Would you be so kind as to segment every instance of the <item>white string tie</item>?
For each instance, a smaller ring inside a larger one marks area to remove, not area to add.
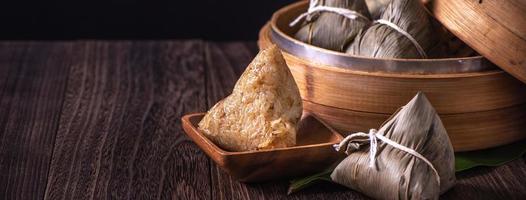
[[[369,134],[370,148],[369,159],[370,157],[369,163],[369,167],[373,168],[376,167],[376,159],[375,159],[377,151],[377,141],[376,132],[378,132],[374,129],[370,129]]]
[[[369,157],[370,158],[369,163],[369,167],[374,168],[376,167],[376,163],[377,145],[378,147],[377,141],[378,139],[387,144],[395,148],[410,154],[418,158],[426,163],[433,171],[436,176],[437,183],[440,187],[440,177],[438,172],[431,162],[422,155],[413,149],[409,148],[389,139],[382,135],[378,134],[376,129],[370,129],[368,134],[361,132],[351,134],[342,140],[339,144],[335,144],[334,147],[336,151],[340,151],[340,148],[347,146],[346,154],[350,154],[349,149],[349,143],[352,139],[360,137],[368,137],[370,146]],[[355,147],[357,146],[352,146]]]
[[[395,24],[387,20],[381,19],[377,20],[375,20],[374,23],[386,25],[390,27],[403,35],[411,41],[416,48],[418,52],[421,56],[423,58],[427,58],[427,56],[424,50],[421,46],[416,40],[416,39],[411,36],[411,35],[401,28]]]
[[[302,19],[307,18],[307,21],[310,21],[312,16],[320,12],[329,12],[333,13],[338,14],[352,20],[359,18],[369,21],[367,17],[356,11],[343,8],[334,7],[318,5],[318,0],[310,0],[308,11],[300,15],[288,25],[290,26],[294,26],[302,20]]]

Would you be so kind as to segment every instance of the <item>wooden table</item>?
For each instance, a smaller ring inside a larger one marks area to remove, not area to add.
[[[0,42],[0,199],[105,199],[109,198],[130,199],[284,199],[366,199],[363,195],[332,183],[322,183],[293,195],[286,196],[288,180],[257,184],[247,184],[239,183],[223,172],[182,132],[180,118],[185,113],[204,111],[229,93],[238,77],[257,52],[257,47],[254,42],[234,42],[216,43],[197,40],[183,41],[109,41],[37,42]],[[474,169],[458,175],[459,180],[455,188],[443,195],[443,199],[526,199],[526,159],[523,157],[500,167]]]

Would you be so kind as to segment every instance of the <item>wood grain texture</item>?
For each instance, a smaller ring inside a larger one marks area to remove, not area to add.
[[[523,122],[526,117],[526,104],[503,109],[491,110],[482,112],[451,114],[439,114],[456,152],[488,148],[511,143],[526,138],[526,123]],[[387,114],[363,112],[356,111],[332,107],[315,103],[308,101],[303,101],[303,106],[305,110],[315,113],[324,121],[328,122],[337,129],[341,131],[344,136],[351,132],[366,132],[371,128],[379,128],[392,114]]]
[[[428,97],[439,114],[452,114],[478,112],[506,108],[526,103],[526,85],[501,70],[481,72],[449,74],[407,75],[384,73],[366,73],[340,68],[311,63],[288,53],[283,54],[299,87],[303,99],[325,105],[364,112],[384,113],[391,113],[397,110],[401,105],[405,105],[418,91],[424,92]]]
[[[72,45],[68,43],[41,43],[37,44],[16,42],[2,43],[0,47],[0,199],[42,199],[45,191],[49,161],[52,155],[52,149],[66,86],[66,79],[70,63],[75,56],[72,50]]]
[[[97,42],[82,43],[77,46],[84,56],[81,63],[71,67],[66,95],[49,174],[45,199],[96,199],[119,198],[142,199],[195,198],[201,199],[210,198],[209,161],[201,151],[182,134],[179,118],[183,113],[205,110],[203,51],[203,44],[197,40],[187,42],[117,42],[113,43]]]
[[[508,0],[504,1],[494,0],[466,0],[462,1],[448,0],[436,0],[432,2],[432,11],[436,18],[448,29],[478,52],[517,78],[526,83],[526,2],[522,0]]]
[[[457,173],[457,183],[454,188],[443,195],[441,199],[518,199],[526,199],[526,191],[523,189],[526,188],[526,163],[526,156],[523,156],[522,159],[518,159],[505,165],[493,168],[489,167],[481,167],[466,171],[467,172]]]
[[[0,199],[344,199],[367,199],[367,197],[338,185],[323,182],[293,195],[286,195],[289,180],[274,181],[256,184],[245,184],[236,181],[220,169],[192,142],[183,134],[179,118],[185,113],[204,111],[232,91],[233,84],[258,51],[254,42],[236,42],[216,43],[197,41],[120,42],[96,41],[76,41],[72,42],[0,42]],[[458,184],[450,191],[443,195],[442,199],[526,199],[526,161],[525,156],[501,167],[487,168],[476,168],[458,175]]]

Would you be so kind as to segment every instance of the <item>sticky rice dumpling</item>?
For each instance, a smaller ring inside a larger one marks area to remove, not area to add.
[[[392,0],[385,9],[380,19],[375,21],[371,26],[366,29],[356,37],[352,44],[347,48],[346,52],[350,54],[378,58],[427,58],[427,54],[430,49],[435,46],[438,41],[433,33],[433,29],[429,15],[422,4],[417,0]]]
[[[294,146],[296,142],[296,126],[302,114],[302,102],[299,91],[280,51],[275,45],[260,52],[243,73],[235,85],[232,94],[213,106],[199,123],[199,128],[207,138],[223,149],[231,151],[242,151]]]
[[[437,113],[423,94],[419,93],[414,98],[389,120],[377,131],[372,130],[369,134],[361,133],[353,133],[336,146],[339,151],[345,151],[348,155],[335,169],[331,175],[331,180],[377,199],[438,199],[439,195],[451,188],[455,182],[454,152],[446,131]],[[400,145],[390,144],[381,138],[385,138]],[[407,153],[412,150],[417,153]]]
[[[367,5],[372,19],[375,19],[380,18],[381,13],[382,13],[386,6],[389,2],[389,0],[365,0]]]
[[[306,21],[295,35],[295,38],[306,43],[323,48],[338,51],[344,51],[346,46],[352,42],[361,29],[365,27],[370,21],[370,16],[364,0],[311,0],[311,9],[319,6],[335,8],[341,8],[358,13],[358,17],[354,19],[349,18],[335,12],[323,11],[313,13],[307,17]]]

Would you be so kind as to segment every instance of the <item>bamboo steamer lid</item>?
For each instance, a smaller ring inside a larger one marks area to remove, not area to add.
[[[526,1],[522,0],[431,0],[431,10],[436,18],[448,29],[459,38],[478,52],[504,70],[520,80],[526,83]]]

